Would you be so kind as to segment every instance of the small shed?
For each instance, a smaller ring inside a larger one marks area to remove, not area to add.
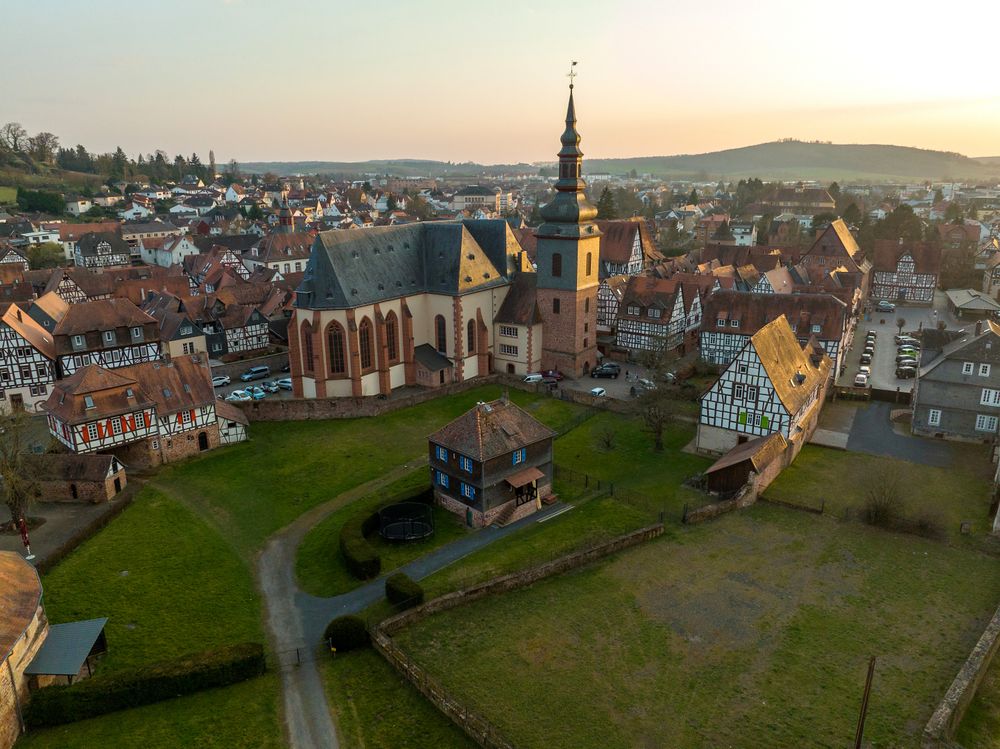
[[[952,289],[945,292],[949,303],[949,307],[955,316],[959,318],[975,318],[1000,317],[1000,304],[986,293],[971,289]]]
[[[50,625],[47,638],[24,672],[30,679],[32,689],[59,683],[73,684],[75,680],[92,676],[92,659],[107,652],[107,644],[104,630],[108,618],[93,619],[60,624]]]
[[[773,433],[738,444],[705,471],[706,484],[709,491],[718,492],[727,492],[736,491],[746,484],[751,472],[758,474],[782,454],[789,444],[780,433]]]
[[[451,360],[428,344],[421,344],[414,348],[415,370],[417,383],[425,387],[434,388],[451,383],[453,379],[454,365]]]

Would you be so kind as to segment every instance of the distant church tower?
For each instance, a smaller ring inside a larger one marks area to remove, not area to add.
[[[583,374],[597,362],[597,303],[600,232],[594,221],[598,209],[588,202],[584,191],[586,186],[581,174],[583,152],[579,149],[580,137],[576,129],[576,118],[571,79],[565,130],[561,137],[562,148],[559,152],[559,176],[555,186],[557,193],[553,200],[541,208],[542,223],[536,231],[537,299],[543,322],[542,369],[556,368],[573,375]]]
[[[294,221],[292,213],[288,205],[287,199],[283,199],[278,215],[279,225],[275,231],[279,233],[290,233],[294,232]]]

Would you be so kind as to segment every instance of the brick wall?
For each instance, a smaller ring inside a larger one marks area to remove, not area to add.
[[[32,620],[20,639],[15,643],[11,654],[0,661],[0,749],[10,749],[20,734],[20,721],[18,713],[18,705],[23,706],[29,698],[28,680],[23,671],[31,663],[44,641],[48,633],[48,622],[43,609],[39,604]]]

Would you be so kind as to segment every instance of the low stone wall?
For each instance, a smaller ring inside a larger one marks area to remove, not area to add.
[[[1000,608],[998,608],[974,648],[958,673],[924,729],[921,747],[925,749],[945,749],[955,746],[953,736],[976,692],[1000,644]]]
[[[514,749],[514,745],[488,720],[469,708],[430,676],[420,665],[397,646],[392,638],[393,634],[435,613],[453,608],[492,595],[526,587],[540,580],[587,564],[603,557],[662,535],[665,526],[659,523],[529,569],[497,577],[480,584],[441,596],[386,620],[377,626],[372,635],[373,646],[387,661],[442,713],[450,719],[480,746],[489,749]]]

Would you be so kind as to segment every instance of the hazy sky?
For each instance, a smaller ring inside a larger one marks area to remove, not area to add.
[[[842,0],[828,4],[798,0],[729,0],[678,2],[643,0],[509,0],[499,3],[378,0],[369,4],[336,0],[89,0],[2,0],[4,77],[0,80],[0,122],[18,120],[31,132],[50,130],[65,144],[83,143],[92,150],[200,152],[214,149],[217,160],[349,160],[408,157],[492,163],[554,159],[565,105],[568,61],[578,59],[577,106],[584,151],[589,157],[697,153],[790,137],[859,143],[889,143],[956,151],[972,156],[1000,155],[1000,82],[992,34],[1000,23],[998,0]]]

